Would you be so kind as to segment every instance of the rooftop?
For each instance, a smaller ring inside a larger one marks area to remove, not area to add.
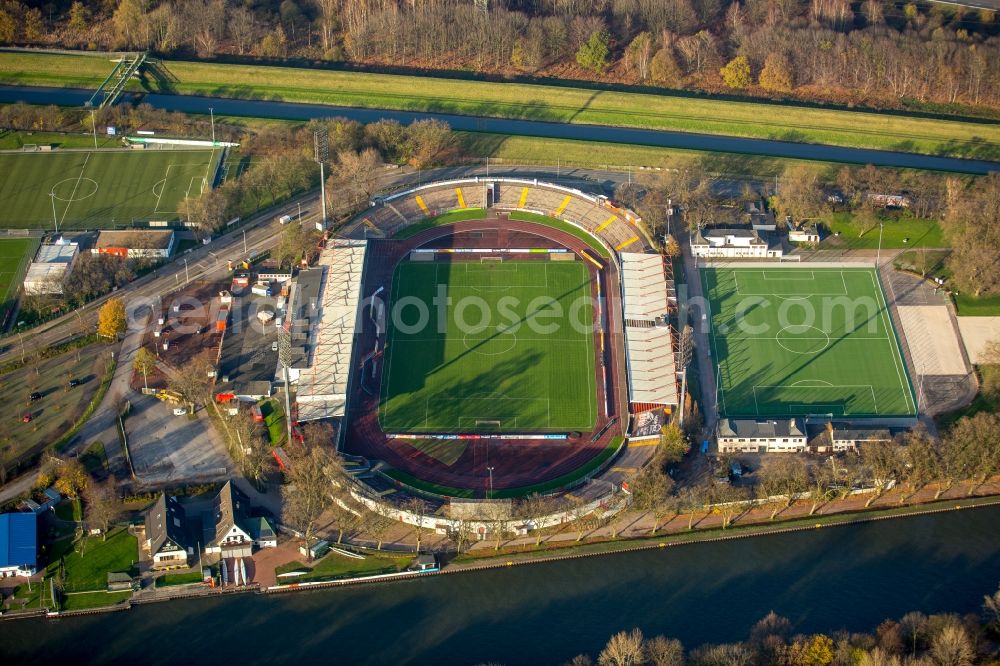
[[[37,562],[37,534],[36,517],[34,513],[6,513],[0,515],[0,568],[28,566],[33,569]]]
[[[123,231],[101,231],[95,244],[96,248],[122,247],[132,249],[168,249],[175,233],[171,230],[125,230]]]
[[[805,437],[805,429],[800,419],[766,420],[742,419],[721,419],[719,423],[719,435],[723,437],[750,438],[776,438]]]
[[[45,244],[40,246],[36,254],[35,263],[42,264],[68,264],[72,262],[77,253],[79,248],[77,244],[60,243],[58,244]]]

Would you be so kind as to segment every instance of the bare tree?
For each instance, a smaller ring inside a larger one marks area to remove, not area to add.
[[[536,493],[529,496],[517,504],[517,514],[523,518],[534,533],[536,538],[535,546],[539,547],[542,536],[542,531],[538,524],[539,520],[555,511],[555,506],[552,500],[545,496]]]
[[[866,502],[865,507],[869,506],[881,497],[888,485],[894,480],[900,468],[900,460],[897,446],[894,442],[876,439],[861,443],[860,452],[862,460],[869,470],[875,487],[875,491]]]
[[[178,369],[176,373],[169,378],[168,382],[169,388],[179,394],[193,412],[197,404],[206,402],[210,397],[210,392],[212,385],[212,379],[210,375],[214,370],[214,364],[211,360],[208,350],[192,358]]]
[[[100,483],[91,481],[83,491],[83,499],[85,507],[85,521],[89,527],[102,529],[102,538],[105,538],[110,527],[119,517],[122,513],[123,507],[117,493],[112,476],[107,481]]]
[[[332,504],[336,485],[343,482],[345,475],[341,461],[328,447],[315,446],[302,455],[293,457],[287,472],[289,484],[282,487],[282,511],[283,521],[301,531],[308,551],[315,536],[315,531],[319,518]]]
[[[680,641],[676,639],[668,639],[662,636],[656,636],[656,637],[646,640],[644,646],[644,655],[646,659],[646,663],[652,666],[684,666],[685,661],[684,656],[684,648]]]
[[[976,654],[972,640],[967,631],[957,619],[944,626],[931,640],[930,655],[937,666],[971,666],[975,660]]]
[[[415,552],[419,553],[422,545],[423,531],[426,527],[425,522],[427,518],[427,513],[429,508],[427,502],[418,497],[412,497],[405,501],[402,508],[417,518],[417,523],[413,526],[416,540],[415,548]]]
[[[598,657],[598,665],[603,666],[639,666],[645,662],[644,645],[644,638],[641,630],[636,628],[629,632],[620,632],[612,636]]]

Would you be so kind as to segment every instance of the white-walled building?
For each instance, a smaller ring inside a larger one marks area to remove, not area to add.
[[[795,418],[774,420],[766,419],[734,419],[724,418],[719,421],[717,432],[718,448],[720,453],[802,452],[807,449],[807,436],[802,420]]]
[[[36,254],[35,259],[29,266],[24,279],[24,293],[28,295],[43,294],[61,294],[66,277],[70,274],[77,258],[79,249],[77,243],[61,242],[51,244],[41,245]]]
[[[783,256],[782,244],[769,242],[753,229],[719,228],[721,229],[700,229],[692,236],[691,247],[693,254],[697,257],[720,258],[779,258]]]

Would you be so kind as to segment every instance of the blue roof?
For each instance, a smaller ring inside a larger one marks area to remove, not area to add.
[[[0,515],[0,567],[25,566],[34,567],[37,562],[37,540],[36,517],[34,513],[9,513]]]

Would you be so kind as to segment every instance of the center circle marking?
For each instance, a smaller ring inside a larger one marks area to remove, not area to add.
[[[814,326],[802,325],[790,325],[779,330],[775,339],[777,344],[789,352],[799,354],[816,354],[827,348],[830,343],[830,337],[820,329]]]

